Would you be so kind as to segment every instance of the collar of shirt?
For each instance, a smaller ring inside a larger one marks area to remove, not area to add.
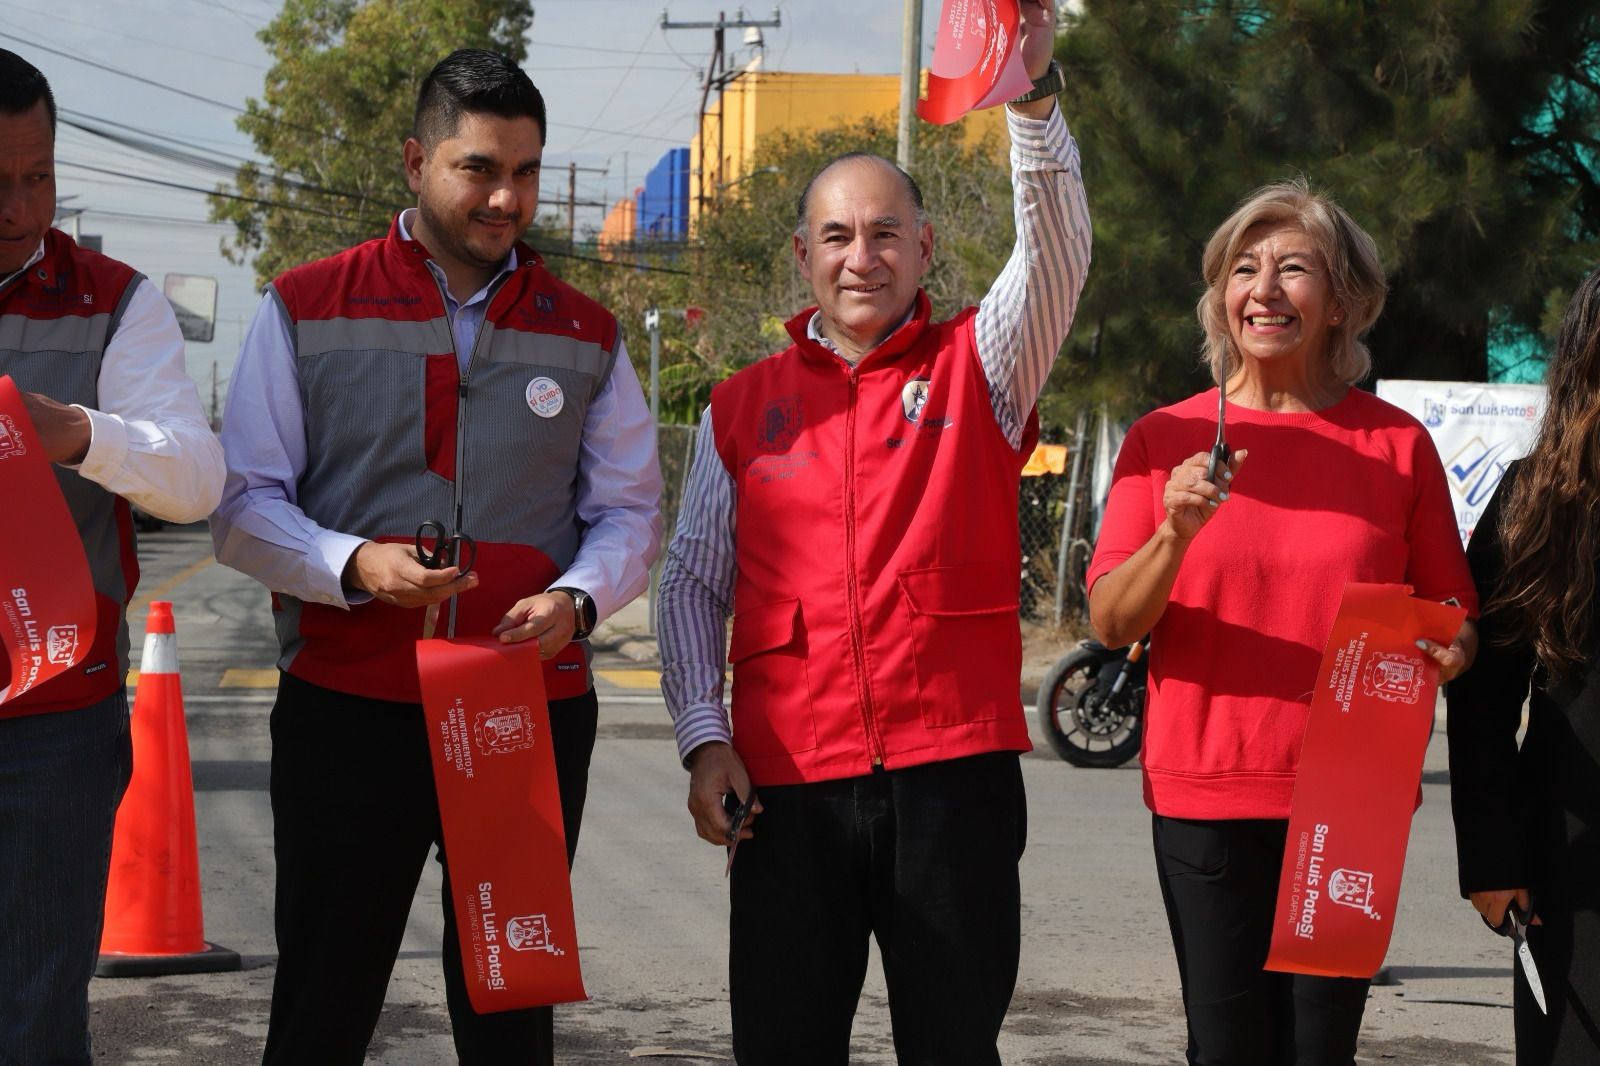
[[[3,288],[21,275],[32,266],[44,257],[44,243],[41,238],[40,244],[31,257],[17,270],[0,279],[0,288]]]
[[[464,302],[457,301],[450,291],[444,271],[430,258],[425,263],[438,282],[447,304],[459,365],[464,372],[470,361],[471,355],[486,312],[489,291],[501,277],[515,270],[519,263],[514,246],[497,273],[479,290]],[[411,227],[415,220],[416,208],[411,208],[401,212],[398,220],[401,239],[411,240]]]
[[[822,314],[820,309],[813,314],[807,325],[807,335],[809,339],[819,344],[835,354],[843,361],[853,366],[854,362],[845,357],[834,342],[822,333],[820,325]],[[916,304],[914,301],[909,311],[889,334],[891,335],[909,322],[915,314]]]

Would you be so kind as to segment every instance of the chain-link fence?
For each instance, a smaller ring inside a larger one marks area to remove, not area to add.
[[[1024,477],[1021,485],[1019,515],[1022,561],[1020,609],[1023,618],[1049,625],[1086,614],[1083,580],[1090,556],[1094,505],[1091,470],[1098,434],[1087,433],[1088,413],[1080,417],[1078,433],[1065,442],[1068,456],[1062,472]],[[668,541],[676,527],[679,508],[694,455],[697,427],[664,423],[657,428],[663,483],[663,527]],[[1067,550],[1062,553],[1063,536],[1067,537]]]

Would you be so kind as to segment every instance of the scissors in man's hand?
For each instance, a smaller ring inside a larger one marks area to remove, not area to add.
[[[757,802],[756,790],[752,787],[747,798],[742,802],[738,802],[737,794],[730,791],[725,798],[725,806],[729,807],[730,818],[731,822],[727,837],[727,862],[725,868],[725,878],[730,874],[736,852],[738,848],[743,828],[751,815]]]
[[[1521,963],[1521,968],[1536,1002],[1543,1014],[1549,1014],[1543,986],[1526,937],[1526,930],[1533,920],[1532,910],[1524,912],[1513,899],[1509,904],[1500,926],[1490,926],[1497,934],[1511,938],[1516,945],[1516,957]]]
[[[464,576],[471,572],[475,562],[476,544],[471,537],[458,531],[449,530],[444,524],[435,520],[428,520],[419,525],[415,539],[416,560],[426,569],[437,570],[454,565],[459,568],[458,576]],[[423,639],[431,639],[435,633],[440,604],[435,602],[426,608],[422,635]]]
[[[1231,456],[1231,450],[1225,439],[1226,386],[1224,383],[1218,386],[1219,395],[1216,440],[1210,454],[1207,466],[1206,479],[1215,485],[1220,473],[1226,470]]]

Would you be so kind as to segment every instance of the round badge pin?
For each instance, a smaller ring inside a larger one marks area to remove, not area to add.
[[[559,384],[550,378],[541,376],[530,381],[526,389],[526,400],[531,410],[540,417],[551,418],[560,413],[564,406],[564,394]]]

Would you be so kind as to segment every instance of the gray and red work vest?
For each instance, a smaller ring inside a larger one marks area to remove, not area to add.
[[[443,294],[422,244],[401,238],[397,223],[386,237],[284,273],[270,286],[289,323],[305,414],[307,466],[297,485],[297,504],[319,526],[371,540],[411,543],[421,522],[435,520],[476,539],[479,586],[442,607],[440,634],[453,610],[456,636],[486,636],[516,600],[545,590],[573,562],[583,532],[576,508],[577,475],[586,411],[610,378],[619,338],[617,322],[603,307],[553,277],[530,247],[517,245],[518,268],[493,283],[484,322],[463,375]],[[417,703],[420,698],[415,652],[424,612],[371,601],[348,609],[274,594],[281,667],[311,684],[371,698]],[[580,695],[590,687],[585,646],[573,643],[544,666],[547,695],[553,699]]]
[[[996,420],[973,331],[975,308],[942,323],[930,323],[928,298],[920,292],[912,319],[853,368],[806,335],[811,309],[787,323],[793,346],[736,374],[714,389],[711,406],[717,449],[736,489],[737,562],[731,647],[733,743],[758,786],[821,781],[1001,750],[1027,751],[1031,747],[1018,693],[1020,672],[1018,495],[1021,469],[1037,437],[1037,415],[1030,412],[1021,450],[1011,447]]]
[[[9,375],[20,390],[41,393],[61,403],[100,409],[98,382],[103,356],[142,277],[129,266],[76,245],[66,234],[51,229],[44,238],[44,257],[0,288],[0,374]],[[124,613],[139,577],[130,507],[126,501],[70,469],[52,466],[81,538],[96,594],[96,640],[83,661],[71,671],[5,705],[0,718],[87,707],[112,694],[123,684],[128,665],[128,634]],[[8,501],[9,521],[26,521],[26,504]]]

